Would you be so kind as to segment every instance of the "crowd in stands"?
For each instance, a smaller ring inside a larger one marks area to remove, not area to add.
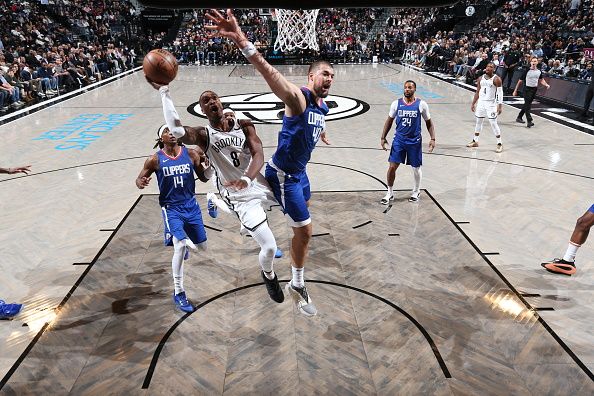
[[[528,62],[532,56],[539,58],[539,67],[549,74],[578,79],[592,79],[594,70],[586,48],[594,48],[594,0],[505,0],[491,15],[476,21],[473,27],[462,32],[436,31],[442,9],[365,9],[321,9],[316,24],[319,51],[297,50],[292,53],[297,60],[306,63],[315,58],[323,58],[335,63],[393,62],[400,60],[426,69],[441,71],[472,82],[491,61],[502,70],[504,77]],[[227,39],[210,36],[204,24],[209,24],[203,9],[188,12],[173,42],[167,42],[167,34],[148,32],[143,40],[126,30],[138,21],[139,13],[129,1],[59,0],[46,1],[0,0],[0,113],[93,83],[132,68],[141,58],[145,50],[162,46],[171,50],[181,63],[208,65],[247,63],[240,51]],[[259,9],[236,9],[235,14],[247,36],[265,56],[272,55],[276,27],[273,14],[259,14]]]
[[[369,46],[367,34],[371,29],[381,9],[320,9],[318,16],[316,29],[319,51],[315,52],[307,50],[294,50],[298,57],[322,57],[335,63],[354,62],[369,62],[375,53],[375,41]],[[180,29],[174,43],[170,48],[181,63],[216,65],[235,63],[247,63],[237,48],[228,40],[217,37],[209,38],[204,25],[210,23],[204,16],[206,10],[195,10],[187,17],[187,21]],[[273,22],[276,18],[272,15],[260,15],[257,9],[236,9],[234,13],[247,36],[254,44],[258,50],[266,56],[273,51],[274,42],[272,36]]]
[[[194,10],[186,16],[186,21],[181,27],[173,44],[168,47],[176,56],[180,63],[207,65],[219,65],[237,63],[241,63],[245,61],[241,53],[231,41],[218,37],[209,37],[210,32],[203,27],[211,23],[205,16],[207,9]],[[249,40],[261,51],[266,50],[269,39],[269,32],[268,17],[264,15],[259,15],[257,9],[238,9],[233,12]]]
[[[92,83],[132,68],[138,55],[135,49],[126,45],[124,27],[137,17],[136,11],[128,1],[98,2],[91,0],[55,0],[48,4],[37,1],[13,0],[0,0],[0,114],[22,107],[26,104],[37,102]]]
[[[594,47],[594,0],[541,0],[537,1],[519,0],[508,0],[490,16],[481,21],[469,33],[439,32],[428,38],[420,38],[408,43],[404,61],[426,69],[445,72],[471,83],[480,74],[489,62],[493,62],[499,69],[504,79],[509,76],[504,85],[508,90],[514,71],[520,67],[527,67],[532,57],[538,58],[539,62],[538,66],[542,71],[554,76],[588,80],[593,78],[592,58],[585,49]]]

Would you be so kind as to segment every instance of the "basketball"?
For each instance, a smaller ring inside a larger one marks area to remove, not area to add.
[[[176,76],[178,69],[178,65],[175,56],[168,51],[163,49],[153,49],[144,57],[143,64],[143,70],[146,77],[153,82],[164,85],[169,84]]]

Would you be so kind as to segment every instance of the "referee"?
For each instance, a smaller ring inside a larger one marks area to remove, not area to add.
[[[522,77],[519,79],[513,92],[513,96],[517,96],[518,90],[524,80],[525,82],[525,87],[523,92],[524,104],[522,109],[516,119],[516,122],[522,123],[524,122],[522,118],[526,113],[527,125],[528,128],[534,126],[533,119],[530,113],[532,101],[533,101],[537,91],[538,84],[539,82],[547,88],[548,90],[551,86],[543,79],[542,72],[537,68],[538,58],[532,57],[530,61],[530,68],[526,70]]]

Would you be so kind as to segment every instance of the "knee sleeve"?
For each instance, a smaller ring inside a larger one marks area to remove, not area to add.
[[[277,245],[273,234],[269,227],[267,221],[253,231],[249,231],[255,241],[259,244],[261,249],[259,255],[259,262],[261,267],[264,271],[269,272],[272,270],[273,260],[277,249]]]

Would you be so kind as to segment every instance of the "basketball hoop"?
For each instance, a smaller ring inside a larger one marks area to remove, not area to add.
[[[299,10],[275,9],[278,26],[278,33],[274,47],[275,51],[287,52],[297,48],[301,49],[305,49],[309,48],[318,51],[319,49],[317,40],[315,27],[319,9]]]

